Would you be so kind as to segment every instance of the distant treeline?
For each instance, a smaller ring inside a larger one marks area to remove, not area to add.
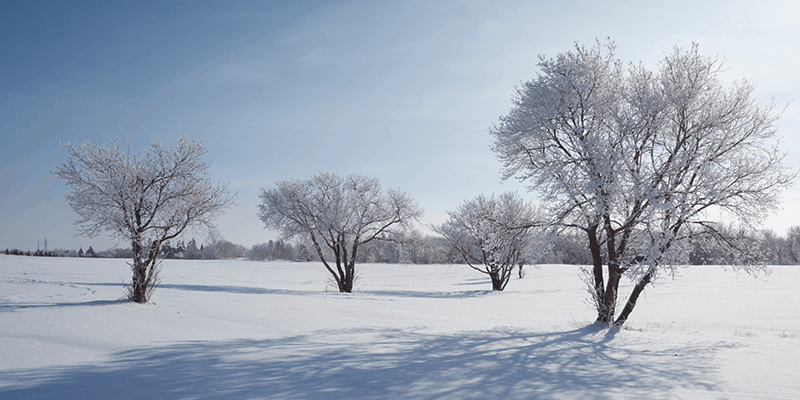
[[[210,244],[197,244],[196,240],[165,242],[160,249],[164,259],[247,259],[255,261],[283,260],[302,261],[318,261],[319,259],[311,244],[277,240],[254,245],[250,248],[222,239],[216,239]],[[389,241],[374,241],[360,245],[356,259],[358,263],[458,264],[463,262],[446,239],[436,236],[425,236],[417,233],[410,236],[395,238]],[[779,236],[771,231],[761,231],[748,238],[747,244],[756,258],[769,265],[800,265],[800,227],[791,227],[785,236]],[[550,250],[535,263],[544,264],[564,264],[587,265],[593,263],[587,247],[585,237],[577,233],[562,233],[553,240]],[[687,242],[687,246],[684,250],[684,265],[726,265],[731,263],[728,252],[713,240],[706,238],[699,238]],[[62,249],[27,251],[16,249],[5,249],[5,255],[55,257],[120,258],[129,259],[133,256],[130,248],[114,248],[96,253],[91,246],[86,250],[66,250]]]
[[[4,254],[9,255],[35,256],[42,257],[82,257],[95,258],[99,256],[91,246],[84,252],[82,248],[78,250],[55,249],[53,250],[42,250],[38,249],[33,252],[29,251],[24,251],[17,249],[5,249]]]

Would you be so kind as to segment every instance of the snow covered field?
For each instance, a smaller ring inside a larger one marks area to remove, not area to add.
[[[684,268],[681,279],[662,281],[647,289],[626,327],[617,331],[593,327],[594,312],[584,303],[585,291],[576,266],[551,265],[528,269],[525,279],[512,279],[505,292],[492,293],[488,278],[463,266],[417,265],[358,265],[357,294],[332,293],[323,265],[316,263],[226,261],[165,261],[161,284],[149,304],[139,305],[118,300],[131,276],[125,260],[42,258],[0,255],[0,399],[229,399],[252,398],[299,399],[482,399],[491,398],[616,399],[623,398],[800,399],[800,267],[775,267],[771,276],[761,280],[718,267]]]

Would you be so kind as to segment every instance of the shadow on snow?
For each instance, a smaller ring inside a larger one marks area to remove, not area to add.
[[[205,292],[268,295],[318,296],[323,294],[332,295],[352,296],[356,298],[363,295],[396,297],[437,299],[479,297],[496,293],[490,290],[478,290],[447,292],[433,291],[382,290],[357,291],[353,293],[346,293],[305,290],[274,289],[259,287],[223,285],[172,284],[171,284],[158,284],[158,290],[179,290]],[[22,309],[110,305],[128,302],[124,300],[104,300],[68,303],[64,302],[58,303],[0,303],[0,312],[7,312]],[[124,289],[127,285],[118,283],[85,283],[69,282],[69,286],[117,286]]]
[[[123,304],[129,303],[129,301],[125,299],[119,299],[117,300],[100,300],[81,302],[76,302],[68,303],[64,302],[58,303],[37,303],[33,304],[29,303],[16,303],[0,304],[0,312],[6,312],[24,309],[47,308],[75,307],[96,306],[101,306]]]
[[[365,328],[334,331],[317,331],[311,334],[277,339],[188,342],[128,350],[114,354],[111,360],[100,364],[8,371],[0,382],[0,398],[50,399],[237,398],[314,399],[335,398],[360,399],[407,399],[428,398],[451,399],[516,398],[607,398],[676,397],[672,390],[712,391],[720,389],[714,381],[716,352],[731,346],[723,343],[675,348],[649,348],[659,344],[637,343],[634,350],[614,339],[614,331],[591,326],[565,332],[533,333],[509,329],[448,334],[426,334],[412,331]]]
[[[280,289],[273,289],[257,287],[218,285],[207,285],[165,284],[159,284],[158,289],[168,289],[211,292],[222,292],[242,294],[296,295],[312,295],[316,296],[323,294],[350,296],[370,295],[379,296],[418,298],[454,298],[477,297],[484,296],[494,292],[490,290],[477,290],[452,292],[430,291],[386,290],[368,290],[364,291],[358,290],[352,293],[342,293],[335,291],[311,291]]]

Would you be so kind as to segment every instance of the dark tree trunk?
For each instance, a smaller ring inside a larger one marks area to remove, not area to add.
[[[316,235],[312,232],[309,232],[311,238],[318,255],[323,264],[336,282],[339,293],[352,293],[355,277],[355,257],[356,245],[353,249],[353,256],[349,258],[343,242],[339,235],[332,235],[328,238],[330,242],[326,240],[326,245],[333,250],[336,266],[335,271],[326,259]]]
[[[653,266],[648,271],[639,281],[634,288],[625,306],[619,316],[614,323],[614,325],[619,326],[624,324],[633,310],[640,295],[648,284],[651,282],[655,269]]]
[[[132,243],[133,263],[131,267],[133,273],[132,280],[132,284],[129,295],[130,300],[137,303],[145,303],[147,300],[145,287],[146,267],[144,258],[142,253],[143,251],[141,243],[139,239],[133,239]]]
[[[329,267],[320,249],[318,247],[318,254],[326,267],[333,277],[337,284],[339,292],[344,293],[352,293],[355,279],[355,257],[357,249],[357,245],[353,245],[353,254],[349,256],[343,241],[338,241],[333,247],[336,265],[336,271]]]
[[[503,291],[506,286],[508,282],[514,267],[513,265],[509,266],[490,267],[488,274],[490,276],[492,284],[492,290],[497,291]]]
[[[158,283],[158,255],[160,243],[154,240],[147,251],[147,255],[143,254],[145,250],[140,240],[134,239],[132,243],[133,260],[132,269],[133,274],[131,287],[128,296],[131,301],[142,304],[147,302]]]
[[[355,269],[354,260],[351,260],[345,267],[345,276],[343,279],[343,283],[341,292],[352,293],[354,284],[355,276]]]
[[[355,265],[358,248],[358,243],[359,237],[355,236],[351,249],[351,253],[349,256],[349,261],[346,256],[347,263],[345,268],[346,272],[345,284],[345,288],[344,292],[352,293],[354,287],[355,277]]]
[[[618,260],[615,241],[615,232],[612,228],[610,218],[606,216],[604,228],[606,232],[606,250],[608,258],[608,278],[603,295],[600,299],[598,320],[605,325],[609,325],[613,323],[615,312],[618,288],[622,273]]]
[[[592,256],[593,264],[594,290],[595,302],[598,314],[597,321],[603,322],[604,317],[602,304],[602,300],[604,297],[604,287],[603,264],[600,245],[597,238],[597,225],[595,225],[586,230],[588,236],[590,251]]]
[[[491,273],[493,274],[490,274],[492,285],[492,290],[497,291],[502,291],[503,289],[503,284],[502,279],[499,274],[495,273]]]
[[[622,275],[619,266],[616,264],[609,264],[608,269],[608,281],[601,304],[600,316],[598,318],[599,321],[606,325],[611,325],[616,311],[616,303],[619,283]]]

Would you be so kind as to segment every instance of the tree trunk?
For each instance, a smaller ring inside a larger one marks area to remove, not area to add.
[[[129,300],[141,304],[148,302],[150,295],[153,291],[158,283],[158,254],[160,245],[158,241],[153,241],[148,250],[146,256],[143,254],[145,250],[141,243],[140,239],[137,238],[132,241],[133,260],[132,269],[133,274],[131,288],[128,294]]]
[[[144,280],[144,273],[141,271],[145,268],[141,265],[134,265],[134,275],[132,281],[132,287],[130,295],[130,300],[134,302],[142,304],[147,302],[146,293],[146,286]]]
[[[351,259],[349,263],[345,267],[345,276],[343,280],[343,290],[340,292],[352,293],[354,285],[355,277],[355,260]]]
[[[597,239],[597,225],[595,225],[586,230],[589,240],[589,245],[592,256],[593,264],[594,288],[595,303],[597,306],[597,310],[598,314],[597,321],[602,322],[604,318],[602,303],[602,299],[604,298],[604,288],[603,265],[600,245]]]
[[[337,247],[331,247],[334,251],[336,257],[337,269],[340,272],[337,274],[327,261],[320,245],[316,236],[313,231],[308,231],[309,234],[318,256],[325,267],[329,272],[334,279],[337,284],[337,287],[340,292],[344,292],[343,277],[341,265],[341,261]]]
[[[616,304],[618,293],[618,288],[623,272],[619,262],[619,258],[623,253],[627,238],[624,233],[620,243],[619,252],[615,241],[617,231],[613,230],[611,219],[607,214],[604,218],[604,229],[606,233],[606,249],[608,260],[608,279],[606,288],[603,294],[599,319],[602,323],[608,326],[613,323],[616,310]]]
[[[611,325],[614,319],[619,282],[620,282],[622,274],[619,266],[615,263],[609,263],[608,268],[608,280],[604,295],[600,304],[600,315],[597,319],[605,325]]]
[[[655,267],[650,267],[647,273],[641,278],[632,291],[627,302],[621,313],[614,323],[615,326],[620,326],[624,324],[633,310],[640,295],[648,284],[651,282],[653,275],[655,271]]]
[[[496,273],[491,273],[490,276],[492,284],[492,290],[495,291],[502,291],[503,289],[503,283],[501,277]]]
[[[143,251],[140,239],[135,238],[131,241],[133,257],[133,263],[131,267],[133,272],[131,288],[129,295],[129,300],[138,303],[144,303],[148,300],[146,298],[145,283],[146,267],[142,252]]]
[[[491,278],[492,286],[493,291],[503,291],[509,279],[514,266],[512,265],[511,267],[503,266],[489,266],[488,270],[488,274]]]
[[[346,275],[345,280],[345,288],[344,292],[348,293],[352,293],[354,287],[355,277],[355,264],[357,255],[358,247],[358,243],[359,237],[358,235],[353,239],[353,243],[351,249],[351,253],[349,256],[349,261],[345,256],[345,261],[347,262],[345,266]]]

